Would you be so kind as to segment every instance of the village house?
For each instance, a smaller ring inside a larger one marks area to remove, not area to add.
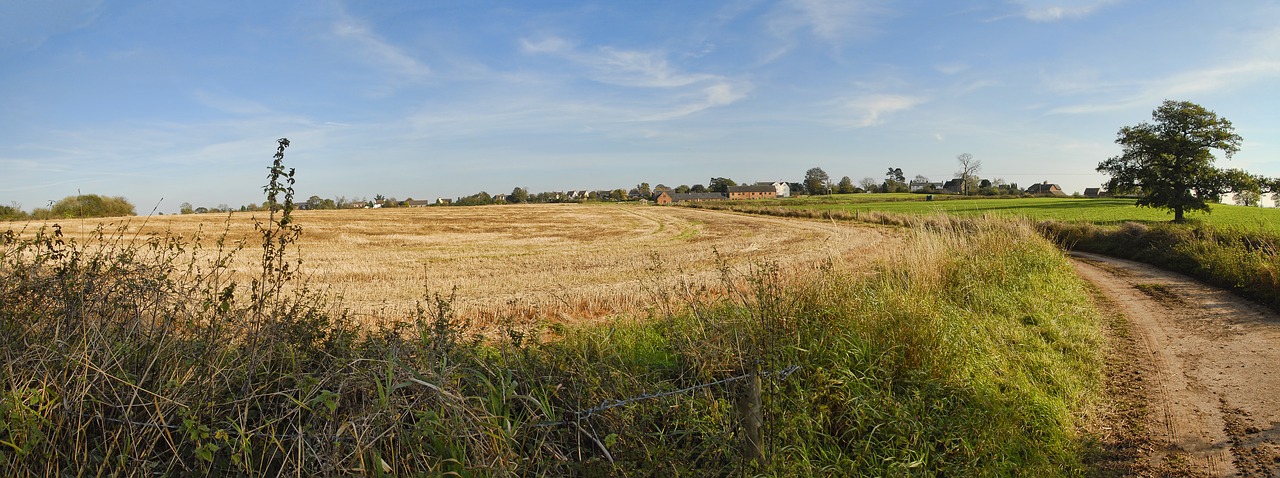
[[[675,193],[667,191],[662,191],[655,199],[656,203],[660,205],[668,205],[673,203],[684,202],[719,201],[728,199],[728,196],[722,193]]]
[[[778,197],[777,189],[771,184],[758,184],[749,186],[730,186],[728,189],[728,198],[731,200],[762,199],[766,198],[771,199]]]
[[[757,182],[756,186],[769,186],[774,188],[776,192],[776,197],[781,198],[790,197],[790,184],[784,181],[776,181],[774,182]]]
[[[944,182],[919,181],[912,179],[909,184],[909,188],[911,192],[934,191],[940,191],[944,190]]]
[[[1056,184],[1052,184],[1045,181],[1039,184],[1034,184],[1025,191],[1029,194],[1047,196],[1064,197],[1068,195]]]

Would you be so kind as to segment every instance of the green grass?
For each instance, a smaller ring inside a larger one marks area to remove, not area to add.
[[[219,240],[215,251],[200,251],[200,239],[164,235],[142,238],[124,228],[80,242],[64,237],[56,226],[27,239],[9,230],[0,236],[0,476],[104,475],[109,476],[749,476],[1072,476],[1086,473],[1091,441],[1077,429],[1081,412],[1098,399],[1102,356],[1101,315],[1062,253],[1024,221],[943,217],[916,220],[903,246],[868,270],[845,270],[828,261],[784,277],[775,263],[721,272],[727,295],[708,295],[705,290],[651,291],[655,305],[648,317],[619,318],[610,324],[573,327],[547,325],[536,310],[496,310],[493,315],[507,318],[501,337],[474,337],[453,312],[454,295],[427,292],[408,321],[386,316],[384,326],[360,328],[340,299],[308,286],[293,248],[301,233],[290,217],[293,173],[281,164],[288,141],[281,138],[266,190],[271,203],[282,192],[284,209],[260,226],[262,273],[245,285],[232,281],[227,266],[246,245]],[[764,461],[743,454],[743,410],[759,410]],[[739,376],[786,369],[792,376],[762,375],[759,403],[745,399]]]
[[[806,197],[767,201],[743,201],[743,205],[819,211],[868,212],[880,212],[898,214],[947,214],[967,216],[992,215],[1023,217],[1039,221],[1085,222],[1098,225],[1114,225],[1126,222],[1154,223],[1169,222],[1172,218],[1170,211],[1134,206],[1135,200],[1118,198],[963,198],[952,195],[934,195],[935,200],[926,202],[924,194],[855,194],[824,197]],[[1235,229],[1280,232],[1280,208],[1255,208],[1213,203],[1210,213],[1189,213],[1190,222]]]
[[[265,258],[261,283],[236,287],[220,271],[228,252],[205,264],[182,238],[156,237],[134,245],[124,232],[79,244],[52,232],[27,241],[0,235],[0,348],[6,380],[0,391],[0,476],[38,476],[96,470],[112,476],[267,474],[337,475],[710,476],[757,474],[780,476],[1059,476],[1085,473],[1086,445],[1075,420],[1097,394],[1101,358],[1100,315],[1063,255],[1025,223],[948,218],[911,230],[905,247],[867,272],[817,263],[798,276],[782,276],[771,263],[722,273],[729,297],[662,292],[651,316],[582,327],[547,326],[534,311],[494,311],[511,318],[502,338],[473,339],[453,315],[450,295],[427,294],[415,318],[376,329],[356,328],[339,301],[309,289],[293,272],[283,243]],[[676,391],[757,370],[776,370],[799,366],[786,380],[763,379],[765,464],[742,458],[736,385],[725,384],[636,401],[583,416],[580,411],[629,398]]]

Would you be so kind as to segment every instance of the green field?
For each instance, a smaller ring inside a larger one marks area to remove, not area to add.
[[[850,194],[819,197],[804,197],[783,199],[774,201],[751,201],[753,205],[763,206],[772,205],[788,208],[824,211],[869,212],[873,211],[909,214],[927,214],[944,213],[960,215],[974,215],[991,214],[1027,217],[1036,220],[1081,221],[1100,225],[1117,224],[1125,222],[1157,223],[1171,221],[1172,213],[1166,210],[1134,206],[1134,199],[1103,198],[1099,199],[1077,198],[963,198],[947,195],[934,195],[934,200],[928,202],[923,194]],[[1188,220],[1231,229],[1280,231],[1280,209],[1247,207],[1214,203],[1211,213],[1188,213]]]

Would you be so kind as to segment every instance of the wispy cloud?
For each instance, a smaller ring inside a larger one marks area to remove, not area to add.
[[[846,102],[844,106],[847,110],[852,111],[857,120],[853,124],[857,127],[869,127],[884,124],[886,115],[911,109],[927,102],[926,98],[919,96],[892,94],[872,94],[855,98]]]
[[[662,53],[627,50],[604,47],[599,50],[599,54],[583,57],[584,62],[591,64],[596,71],[595,77],[599,81],[624,86],[668,88],[687,86],[696,83],[719,79],[718,75],[680,72],[672,67]]]
[[[721,82],[705,88],[701,91],[700,99],[672,110],[642,118],[647,121],[658,121],[674,119],[687,116],[715,107],[733,104],[746,97],[750,87],[742,86],[736,86],[726,82]]]
[[[359,55],[367,61],[396,75],[399,81],[420,81],[430,76],[432,69],[399,47],[392,44],[378,35],[364,22],[344,12],[340,12],[339,18],[332,23],[331,32],[337,37],[348,41],[357,48]]]
[[[557,54],[571,51],[575,46],[566,40],[558,37],[543,37],[545,38],[535,39],[521,38],[520,43],[523,51],[527,53],[538,54]]]
[[[1089,16],[1103,7],[1117,2],[1119,0],[1015,0],[1011,2],[1018,8],[1018,12],[1012,16],[1021,17],[1034,22],[1052,22]]]
[[[848,39],[850,35],[872,32],[870,18],[883,14],[887,11],[878,0],[786,0],[775,13],[771,23],[776,31],[789,33],[798,29],[805,29],[825,41],[838,44]]]
[[[525,53],[554,55],[563,58],[588,69],[586,74],[596,81],[621,86],[655,88],[670,88],[687,86],[697,83],[718,80],[722,78],[711,74],[682,72],[671,65],[665,53],[658,51],[627,50],[606,46],[587,51],[580,50],[572,43],[559,37],[546,37],[534,40],[521,39],[521,48]]]
[[[226,95],[217,94],[204,90],[197,90],[193,93],[193,97],[200,103],[208,107],[221,112],[239,115],[258,115],[267,114],[271,112],[267,107],[259,103],[243,98]]]
[[[0,53],[11,51],[30,51],[38,48],[52,36],[83,28],[92,24],[101,13],[102,0],[67,0],[69,1],[47,2],[8,1],[0,2],[0,46]]]
[[[1280,60],[1253,60],[1237,64],[1219,67],[1188,71],[1165,78],[1143,82],[1136,82],[1127,90],[1132,92],[1113,101],[1067,105],[1049,110],[1053,114],[1083,114],[1121,110],[1143,105],[1154,104],[1165,99],[1186,98],[1196,94],[1223,91],[1241,86],[1280,78]],[[1113,88],[1113,84],[1101,82],[1091,89],[1103,91]],[[1075,84],[1074,89],[1080,91],[1087,91],[1091,90],[1087,85]]]
[[[962,62],[949,62],[934,65],[934,69],[939,72],[948,75],[954,75],[966,71],[971,67],[967,64]]]
[[[552,55],[567,60],[586,78],[599,83],[618,87],[643,89],[652,92],[671,92],[645,101],[648,105],[632,110],[633,114],[622,114],[626,121],[663,121],[687,116],[709,109],[735,103],[746,97],[751,88],[749,83],[715,74],[686,71],[672,64],[666,52],[655,50],[635,50],[604,46],[592,49],[582,49],[566,40],[554,36],[535,39],[521,39],[521,50],[530,54]]]

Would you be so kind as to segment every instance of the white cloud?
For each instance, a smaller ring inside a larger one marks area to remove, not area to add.
[[[867,29],[866,16],[883,11],[878,2],[865,0],[860,1],[844,0],[790,0],[785,4],[794,11],[791,15],[783,14],[779,19],[783,28],[806,27],[815,35],[829,42],[838,43],[854,32]]]
[[[747,95],[749,87],[743,86],[737,86],[727,83],[718,83],[703,89],[699,100],[673,110],[644,118],[649,121],[669,120],[686,116],[715,107],[729,105],[744,99]]]
[[[522,50],[528,53],[539,54],[557,54],[570,51],[574,47],[571,43],[561,38],[555,37],[549,37],[538,40],[520,39]]]
[[[1013,2],[1020,10],[1017,15],[1034,22],[1051,22],[1088,16],[1106,5],[1116,2],[1118,0],[1014,0]]]
[[[911,109],[926,102],[926,98],[915,96],[891,94],[873,94],[856,98],[847,102],[845,107],[861,117],[854,124],[858,127],[867,127],[879,125],[884,123],[886,115]]]
[[[1280,76],[1280,61],[1272,60],[1257,60],[1225,67],[1192,71],[1171,77],[1160,85],[1159,89],[1163,90],[1166,96],[1185,96],[1191,94],[1230,88],[1240,84],[1250,83]]]
[[[426,65],[413,57],[400,48],[382,39],[361,21],[342,12],[339,19],[332,24],[332,33],[338,37],[350,41],[358,48],[360,56],[377,65],[399,76],[398,80],[406,80],[415,81],[424,79],[431,74],[431,69]]]
[[[1129,91],[1136,90],[1124,97],[1105,102],[1068,105],[1050,110],[1050,114],[1083,114],[1122,110],[1143,105],[1153,105],[1165,99],[1187,98],[1192,95],[1225,90],[1280,77],[1280,60],[1253,60],[1233,65],[1190,71],[1144,82],[1135,82]],[[1073,84],[1072,91],[1088,92],[1093,91],[1106,91],[1112,89],[1114,85],[1099,81],[1091,87],[1086,84]]]
[[[891,13],[882,0],[786,0],[781,2],[763,17],[768,32],[779,42],[764,53],[759,63],[764,64],[772,62],[803,45],[802,34],[807,33],[838,50],[844,47],[850,40],[872,36],[878,32],[874,21]]]
[[[732,80],[721,75],[683,71],[669,61],[666,52],[623,49],[607,46],[589,50],[578,49],[571,43],[559,38],[550,37],[536,40],[521,39],[521,47],[526,53],[551,55],[565,59],[578,68],[582,76],[598,83],[620,87],[655,90],[648,93],[635,92],[628,96],[639,98],[627,106],[619,106],[615,99],[603,102],[612,105],[601,107],[612,111],[624,121],[659,121],[679,118],[712,108],[732,104],[746,97],[751,85],[745,82]]]
[[[600,49],[600,54],[586,59],[597,71],[597,80],[604,82],[625,86],[658,87],[666,88],[687,86],[696,83],[718,79],[717,75],[683,73],[672,68],[664,56],[658,53],[616,49],[607,47]]]
[[[591,70],[586,74],[596,81],[614,85],[653,88],[669,88],[682,87],[704,82],[722,80],[721,76],[698,73],[684,73],[673,67],[662,52],[619,49],[611,47],[602,47],[590,52],[585,52],[575,49],[571,43],[560,38],[550,37],[538,40],[521,39],[521,47],[526,53],[537,54],[548,54],[561,57]]]

